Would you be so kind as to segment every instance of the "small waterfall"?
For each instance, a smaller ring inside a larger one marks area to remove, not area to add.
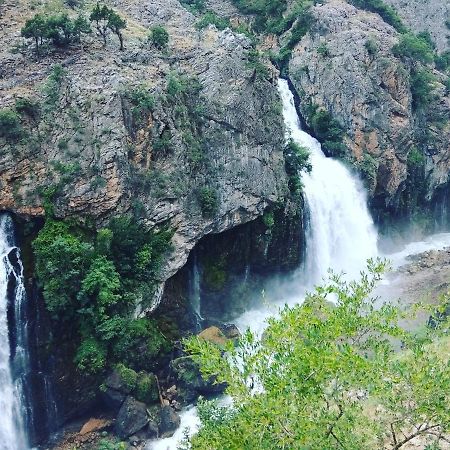
[[[367,207],[366,195],[362,185],[341,162],[325,156],[321,149],[320,143],[301,129],[292,94],[286,80],[279,79],[278,85],[283,104],[283,113],[288,138],[309,150],[312,169],[311,173],[303,173],[302,178],[309,218],[306,240],[306,280],[308,285],[319,282],[325,277],[329,268],[339,272],[343,271],[351,278],[355,278],[364,267],[367,259],[377,255],[377,234]]]
[[[189,297],[192,311],[195,315],[196,319],[196,325],[198,330],[202,329],[201,328],[201,323],[203,319],[201,315],[201,275],[196,253],[194,250],[193,254],[192,271],[189,278]]]
[[[27,339],[25,318],[24,303],[26,297],[23,279],[23,267],[21,262],[19,249],[15,245],[13,223],[9,215],[3,214],[0,218],[0,407],[1,411],[0,428],[0,450],[25,450],[27,446],[24,429],[23,412],[25,408],[25,387],[24,378],[28,364],[28,356],[26,348]]]

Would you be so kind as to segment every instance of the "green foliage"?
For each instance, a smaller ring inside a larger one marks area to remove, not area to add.
[[[326,110],[317,106],[317,105],[310,104],[307,108],[306,113],[308,118],[308,122],[314,134],[321,143],[325,152],[332,156],[341,157],[345,155],[346,147],[343,143],[344,130],[341,124],[336,119],[332,118],[331,114]]]
[[[369,55],[371,56],[375,55],[378,52],[379,48],[378,43],[372,38],[368,38],[370,39],[367,39],[364,45]]]
[[[399,43],[392,48],[394,55],[400,58],[420,62],[426,64],[433,62],[434,58],[434,50],[428,39],[421,34],[415,35],[411,33],[405,33],[400,38]]]
[[[378,163],[370,154],[366,153],[363,156],[362,160],[357,166],[361,172],[364,178],[367,182],[369,186],[373,186],[377,179],[378,167]]]
[[[414,69],[411,71],[410,82],[411,91],[413,102],[413,109],[426,108],[432,101],[435,97],[433,94],[434,86],[436,79],[432,72],[425,68],[421,69]]]
[[[95,374],[104,370],[107,363],[107,352],[105,344],[98,341],[94,338],[89,337],[81,343],[75,356],[74,361],[77,365],[80,371],[90,374]]]
[[[240,11],[245,14],[250,14],[254,15],[253,29],[257,32],[271,32],[283,18],[283,14],[287,6],[286,0],[233,0],[233,2]]]
[[[97,448],[95,449],[98,450],[126,450],[128,447],[127,443],[123,442],[119,442],[115,440],[113,441],[102,439],[99,443]]]
[[[156,232],[145,230],[140,224],[128,217],[112,219],[109,228],[99,230],[95,236],[88,236],[84,230],[71,227],[66,223],[49,218],[33,243],[33,247],[36,258],[36,274],[43,288],[43,293],[47,308],[55,320],[63,325],[70,323],[70,328],[80,342],[75,360],[80,370],[87,372],[97,372],[113,362],[124,362],[127,367],[140,369],[151,363],[151,359],[166,351],[168,344],[155,323],[145,318],[133,320],[132,315],[138,302],[144,305],[152,300],[155,282],[164,254],[168,249],[172,233],[166,229]]]
[[[291,57],[292,50],[309,31],[314,18],[311,13],[311,2],[307,1],[304,1],[297,4],[290,16],[285,20],[285,24],[282,28],[293,26],[290,30],[290,35],[285,45],[281,48],[280,52],[275,61],[282,70],[286,70],[287,64]]]
[[[195,27],[200,30],[205,28],[211,24],[215,26],[218,30],[223,30],[227,28],[231,28],[230,22],[228,18],[221,17],[212,11],[207,11],[196,24]]]
[[[137,382],[138,374],[133,370],[129,368],[122,364],[117,364],[115,368],[124,384],[126,389],[130,390],[128,391],[132,391],[136,388]]]
[[[149,38],[150,42],[157,48],[161,50],[167,48],[169,41],[169,34],[164,27],[158,25],[151,28]]]
[[[328,57],[330,54],[329,50],[326,44],[327,43],[323,43],[325,42],[321,43],[317,49],[317,53],[324,57]]]
[[[369,261],[369,273],[363,273],[357,282],[345,282],[340,276],[332,274],[329,282],[306,296],[305,304],[282,308],[278,317],[269,319],[262,341],[248,330],[236,344],[230,343],[223,349],[196,337],[185,342],[186,349],[200,365],[204,377],[216,376],[218,382],[227,382],[227,393],[234,400],[224,407],[208,402],[199,404],[201,427],[184,448],[199,449],[337,449],[370,450],[378,448],[401,449],[416,435],[437,446],[450,430],[450,382],[448,340],[437,340],[448,331],[448,322],[437,330],[425,330],[418,334],[404,329],[400,324],[415,312],[426,313],[418,304],[406,312],[393,304],[379,304],[371,295],[385,268],[385,263]],[[403,350],[397,352],[401,341]]]
[[[435,60],[436,68],[441,71],[447,71],[450,67],[450,51],[447,51],[439,55],[435,55]]]
[[[97,3],[92,10],[89,18],[91,22],[95,22],[98,33],[102,36],[105,47],[106,43],[108,32],[111,31],[118,36],[120,44],[120,50],[124,50],[123,43],[123,36],[122,32],[126,27],[126,21],[117,14],[113,9],[109,8],[105,5],[100,5],[100,3]]]
[[[264,224],[269,230],[273,228],[275,224],[275,221],[273,211],[265,211],[262,217],[263,222]]]
[[[67,224],[48,219],[33,243],[33,247],[36,257],[36,274],[43,283],[44,290],[43,292],[47,307],[50,312],[62,318],[73,316],[78,307],[76,299],[81,287],[83,278],[89,266],[94,250],[92,245],[83,241],[78,234],[72,232]]]
[[[246,66],[254,72],[254,78],[259,79],[267,79],[269,76],[269,71],[267,67],[261,60],[261,54],[257,49],[252,49],[247,52],[247,61]]]
[[[140,85],[128,90],[124,93],[124,95],[132,105],[131,112],[134,123],[137,128],[141,128],[145,125],[145,121],[149,116],[153,110],[155,106],[155,101],[154,97],[150,93],[148,87],[144,85]]]
[[[398,32],[402,33],[406,32],[406,28],[402,22],[400,17],[395,9],[389,5],[387,5],[381,0],[349,0],[349,4],[350,3],[359,8],[374,12],[378,14],[382,17],[384,21],[394,27]]]
[[[208,187],[203,187],[198,190],[197,197],[203,216],[208,217],[214,216],[217,212],[219,207],[219,199],[216,190],[212,188]]]
[[[150,375],[144,372],[138,373],[136,388],[134,394],[137,400],[141,401],[147,404],[156,403],[159,399],[159,395],[157,383],[156,379],[154,375]]]
[[[409,168],[415,168],[419,167],[423,165],[425,161],[425,158],[422,152],[416,147],[412,147],[409,152],[408,154],[407,163]]]
[[[223,288],[227,279],[226,263],[226,259],[223,255],[217,259],[213,260],[213,259],[207,261],[203,268],[203,279],[206,285],[209,289],[218,291]]]
[[[39,56],[40,47],[44,41],[50,41],[54,46],[61,47],[66,47],[74,43],[80,42],[81,34],[86,34],[91,32],[89,24],[83,16],[79,15],[76,19],[70,19],[66,13],[62,13],[58,15],[45,16],[41,14],[37,14],[32,18],[27,20],[21,31],[21,35],[27,39],[31,39],[35,42],[36,52]]]
[[[39,103],[35,100],[30,98],[22,97],[15,100],[15,108],[18,113],[22,115],[25,115],[35,120],[39,116],[40,108]]]
[[[288,176],[288,184],[290,192],[294,195],[298,195],[303,188],[300,177],[300,172],[304,171],[309,172],[313,169],[309,160],[310,155],[308,149],[301,146],[291,139],[286,145],[284,149],[285,169]]]
[[[195,14],[198,13],[203,12],[205,9],[205,0],[181,0],[180,3],[189,10]]]
[[[60,90],[63,80],[66,75],[66,70],[59,64],[55,64],[52,68],[50,73],[47,79],[42,88],[42,92],[45,98],[44,105],[43,104],[45,112],[50,112],[54,110],[59,100],[60,96]]]
[[[0,109],[0,137],[4,138],[8,140],[13,141],[20,139],[24,135],[24,131],[21,125],[19,116],[15,110],[8,108]]]

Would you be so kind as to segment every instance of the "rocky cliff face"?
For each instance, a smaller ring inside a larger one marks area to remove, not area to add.
[[[385,3],[395,7],[405,24],[415,32],[429,31],[433,38],[439,51],[444,51],[448,49],[449,45],[448,38],[450,31],[445,22],[450,19],[450,2],[447,0],[429,0],[425,1],[419,0],[385,0]]]
[[[314,22],[311,30],[296,47],[289,65],[291,80],[300,97],[300,108],[308,123],[308,105],[312,103],[327,110],[343,127],[346,133],[345,142],[350,151],[350,156],[363,171],[367,178],[373,204],[382,209],[390,208],[394,212],[401,208],[402,198],[406,190],[408,171],[408,156],[414,147],[420,147],[424,154],[426,170],[425,181],[426,198],[431,200],[436,189],[447,184],[450,165],[449,155],[450,131],[448,120],[450,109],[450,101],[443,84],[445,76],[435,71],[433,113],[418,112],[413,110],[411,88],[411,67],[393,56],[392,47],[398,42],[399,34],[376,14],[360,10],[340,0],[332,0],[327,3],[313,7]]]
[[[80,48],[54,52],[37,60],[29,50],[10,53],[13,46],[21,42],[19,31],[26,18],[33,15],[26,2],[7,1],[3,6],[3,20],[7,28],[1,39],[2,94],[0,107],[12,106],[17,98],[28,97],[37,102],[36,112],[23,118],[24,136],[13,142],[0,138],[0,207],[27,216],[43,216],[44,191],[51,188],[57,217],[104,223],[112,216],[135,211],[151,226],[168,222],[175,231],[173,253],[162,277],[167,278],[184,264],[192,247],[204,234],[226,230],[260,216],[267,206],[282,199],[287,191],[283,154],[283,127],[277,91],[271,80],[256,77],[248,62],[249,41],[246,37],[227,30],[220,32],[213,27],[199,32],[195,27],[197,19],[176,0],[151,2],[117,1],[113,5],[127,19],[128,27],[125,31],[125,51],[119,52],[112,36],[104,49],[98,37],[89,36]],[[148,27],[163,23],[170,35],[169,49],[164,53],[151,47],[147,40]],[[153,96],[155,105],[152,114],[135,103],[136,92]],[[202,209],[202,194],[217,200],[217,208],[207,214]],[[62,65],[65,73],[55,83],[53,66],[56,62]],[[170,79],[178,91],[170,97],[167,90]]]

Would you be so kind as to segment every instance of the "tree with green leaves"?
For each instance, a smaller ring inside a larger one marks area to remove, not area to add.
[[[261,340],[248,330],[236,344],[230,343],[220,347],[196,337],[185,342],[186,349],[200,365],[205,377],[216,376],[219,383],[226,382],[233,402],[226,407],[213,402],[201,402],[199,409],[201,430],[183,445],[191,449],[251,450],[300,449],[393,450],[402,449],[415,440],[424,448],[437,449],[448,437],[450,430],[450,360],[448,322],[441,322],[440,327],[411,332],[400,325],[412,313],[392,304],[377,305],[371,294],[385,267],[385,262],[369,261],[369,273],[363,273],[358,282],[347,282],[337,275],[332,275],[329,283],[308,294],[304,304],[281,309],[279,318],[271,318]]]
[[[122,30],[126,28],[126,21],[122,18],[115,12],[111,9],[110,12],[108,19],[107,25],[110,30],[115,34],[116,34],[119,40],[120,44],[120,50],[122,51],[124,50],[123,41],[123,37]]]
[[[118,36],[120,44],[120,50],[124,50],[123,43],[123,37],[122,30],[126,28],[126,21],[122,18],[113,10],[105,5],[100,5],[98,2],[93,9],[90,16],[90,21],[95,22],[98,33],[102,36],[105,47],[106,46],[108,31],[111,31]]]
[[[29,39],[33,39],[35,43],[36,54],[39,56],[39,49],[41,45],[46,34],[46,21],[45,17],[40,14],[36,14],[33,18],[27,20],[24,26],[21,30],[21,35],[25,38]]]

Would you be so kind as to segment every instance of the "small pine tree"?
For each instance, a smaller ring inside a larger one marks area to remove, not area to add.
[[[35,43],[36,54],[39,56],[39,49],[46,34],[47,29],[46,20],[42,15],[38,14],[33,17],[33,18],[26,21],[25,26],[21,30],[21,35],[25,38],[30,39],[34,39]]]
[[[107,26],[112,32],[118,36],[120,44],[120,50],[122,51],[124,50],[123,43],[123,37],[122,30],[126,28],[126,21],[122,18],[115,12],[111,9],[109,15],[108,19]]]

